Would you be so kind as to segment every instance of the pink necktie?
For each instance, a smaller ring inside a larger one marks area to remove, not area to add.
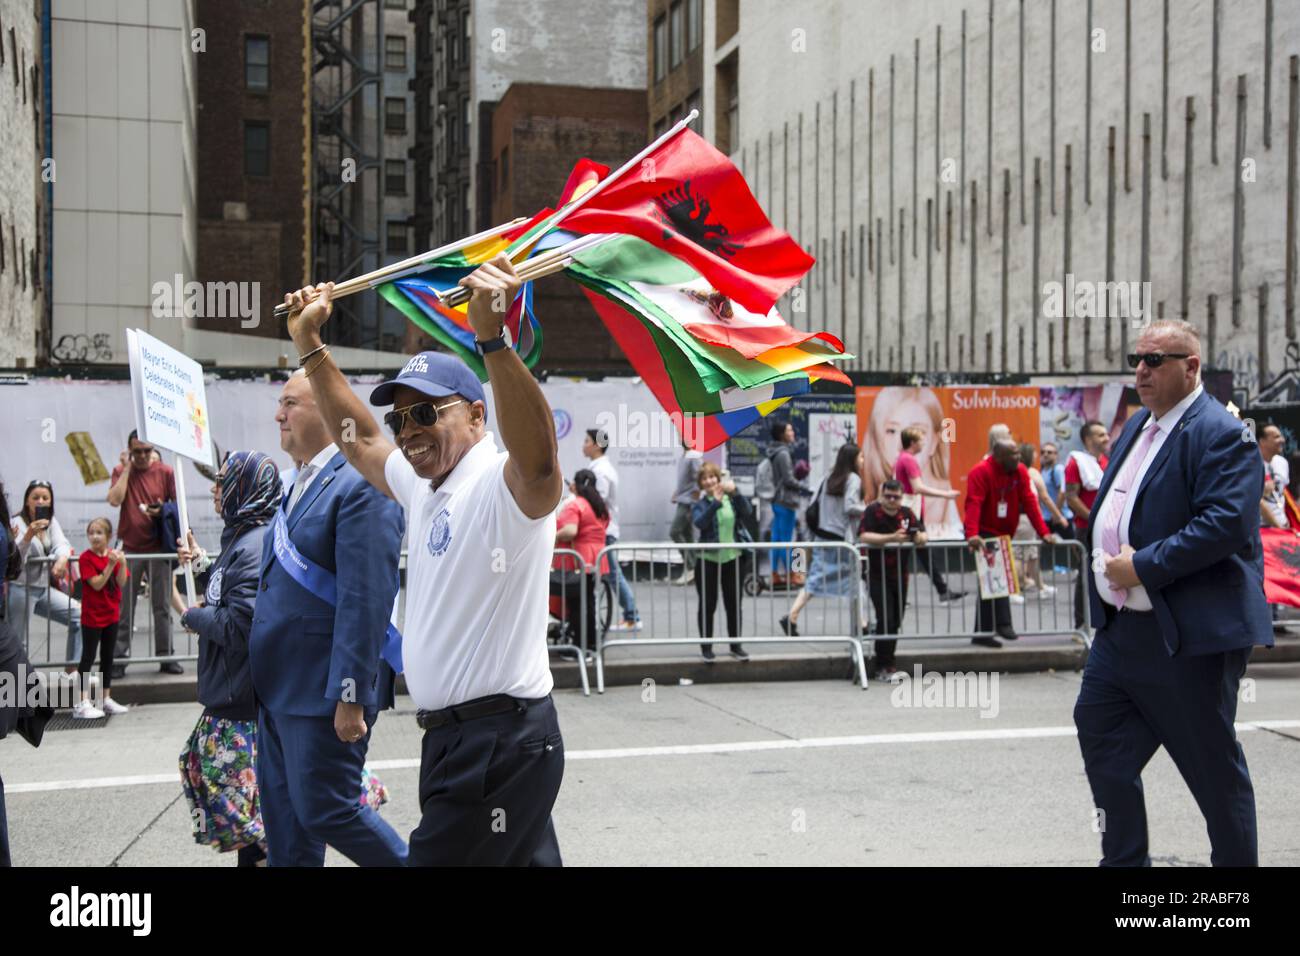
[[[1159,432],[1159,424],[1152,423],[1143,433],[1134,447],[1126,457],[1121,470],[1109,489],[1103,504],[1103,510],[1099,523],[1102,549],[1107,556],[1114,556],[1120,553],[1119,529],[1127,497],[1156,436]],[[1126,600],[1128,590],[1111,584],[1110,589],[1115,605],[1122,609]]]

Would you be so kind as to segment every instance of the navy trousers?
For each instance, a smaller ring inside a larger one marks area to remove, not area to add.
[[[1107,613],[1110,618],[1097,633],[1087,662],[1074,714],[1082,755],[1102,830],[1102,866],[1149,866],[1147,820],[1140,772],[1162,744],[1184,778],[1205,819],[1211,846],[1211,863],[1216,866],[1241,866],[1258,864],[1255,799],[1246,761],[1234,729],[1238,688],[1250,654],[1250,647],[1206,655],[1168,654],[1153,614]]]
[[[423,737],[419,793],[422,820],[410,836],[409,865],[434,866],[458,865],[559,866],[563,864],[550,814],[561,785],[564,766],[563,744],[552,699],[521,700],[514,711],[428,729]]]
[[[339,740],[330,717],[306,717],[272,713],[263,708],[259,712],[256,772],[261,810],[266,833],[269,866],[320,867],[324,862],[326,843],[360,866],[405,866],[408,849],[398,833],[373,809],[360,804],[363,765],[377,714],[367,710],[364,716],[369,729],[364,739],[352,745]]]

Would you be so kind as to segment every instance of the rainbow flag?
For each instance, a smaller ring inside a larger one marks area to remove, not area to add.
[[[377,285],[375,290],[410,321],[433,338],[445,349],[465,361],[483,382],[487,380],[486,370],[474,343],[475,336],[467,318],[468,304],[452,307],[443,303],[438,294],[456,288],[461,278],[502,252],[519,257],[517,261],[550,247],[538,243],[544,235],[540,228],[554,212],[546,208],[527,221],[499,235],[481,240],[454,253],[428,261],[416,272]],[[541,326],[532,312],[532,283],[525,282],[505,321],[507,339],[528,367],[533,367],[540,357],[542,346]]]

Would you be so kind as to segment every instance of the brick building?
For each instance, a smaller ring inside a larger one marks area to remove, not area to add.
[[[301,287],[310,269],[309,139],[311,110],[307,90],[306,3],[285,2],[269,4],[237,0],[197,0],[196,24],[206,32],[207,51],[197,58],[198,280],[205,282],[260,282],[261,322],[257,328],[232,328],[230,319],[195,319],[198,328],[278,338],[285,332],[270,316],[285,291]]]

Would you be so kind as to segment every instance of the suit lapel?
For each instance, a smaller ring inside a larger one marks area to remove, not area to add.
[[[1141,486],[1137,489],[1134,504],[1135,510],[1140,501],[1141,495],[1156,477],[1172,452],[1178,435],[1204,409],[1204,402],[1209,398],[1208,393],[1203,392],[1201,396],[1189,406],[1173,429],[1171,433],[1167,435],[1151,464],[1144,475]]]
[[[287,528],[291,532],[304,514],[308,512],[315,501],[334,478],[334,473],[346,460],[341,451],[328,461],[319,474],[300,498],[287,518]]]

